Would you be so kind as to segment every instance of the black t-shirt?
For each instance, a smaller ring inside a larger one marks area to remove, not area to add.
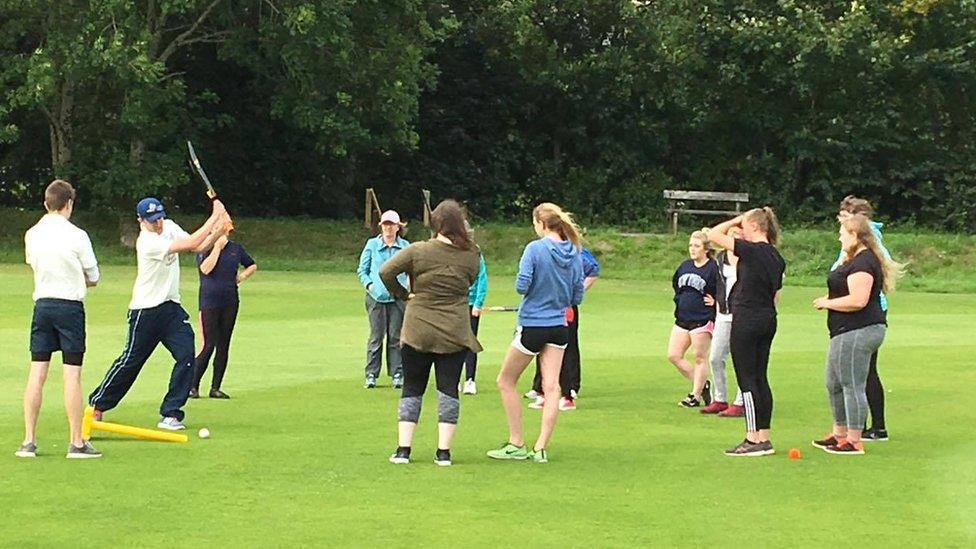
[[[751,242],[741,239],[735,239],[733,251],[739,258],[737,265],[737,280],[730,297],[734,318],[745,317],[752,315],[764,315],[775,314],[775,295],[782,287],[786,263],[774,245],[764,242]]]
[[[718,264],[710,258],[702,267],[696,266],[693,260],[688,259],[679,266],[673,277],[673,281],[675,309],[675,319],[681,322],[711,321],[715,319],[715,306],[706,306],[703,297],[707,294],[714,297],[717,292]]]
[[[239,266],[248,267],[255,263],[242,246],[234,241],[229,241],[221,251],[216,264],[209,274],[200,273],[199,309],[205,309],[226,307],[239,303],[239,297],[236,279]],[[199,266],[210,254],[210,250],[197,254],[197,262]]]
[[[854,273],[863,272],[873,275],[873,282],[869,300],[865,307],[857,311],[851,312],[828,311],[828,327],[831,337],[850,331],[873,325],[886,323],[886,318],[881,306],[880,296],[883,289],[884,279],[884,274],[882,266],[875,254],[868,250],[863,250],[848,262],[842,264],[829,274],[827,281],[828,289],[828,297],[832,299],[849,295],[849,290],[847,278]]]

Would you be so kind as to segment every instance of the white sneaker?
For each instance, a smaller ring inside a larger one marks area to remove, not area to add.
[[[579,397],[579,395],[577,391],[576,390],[571,390],[570,395],[570,396],[574,401],[578,399]]]
[[[469,395],[473,395],[477,394],[477,389],[475,381],[472,379],[464,381],[463,388],[463,394]]]
[[[576,409],[575,401],[571,398],[561,397],[559,403],[559,411],[571,411]]]
[[[157,424],[157,428],[162,429],[173,431],[184,430],[186,427],[181,421],[174,417],[165,417]]]
[[[537,391],[533,390],[531,390],[524,394],[524,398],[532,400],[536,399],[541,396],[540,395]]]
[[[528,405],[529,408],[536,409],[543,409],[545,401],[544,396],[537,396],[533,402]]]

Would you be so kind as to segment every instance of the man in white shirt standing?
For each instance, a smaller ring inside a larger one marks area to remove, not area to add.
[[[144,364],[160,342],[170,352],[175,361],[167,392],[161,404],[158,428],[170,430],[185,430],[183,408],[188,398],[193,374],[194,356],[194,335],[188,314],[181,305],[179,288],[180,268],[178,254],[182,252],[199,252],[210,248],[215,240],[226,233],[229,218],[221,202],[214,200],[211,217],[191,235],[167,218],[163,205],[156,197],[140,200],[137,206],[137,215],[141,229],[136,245],[138,269],[128,313],[128,338],[123,352],[114,362],[101,383],[89,396],[89,404],[95,408],[95,419],[100,419],[102,413],[115,407],[130,389]]]
[[[25,234],[25,256],[34,273],[34,306],[30,338],[31,368],[24,396],[25,440],[14,455],[27,458],[36,457],[36,426],[42,401],[42,395],[52,355],[56,350],[62,353],[64,384],[64,402],[69,424],[70,442],[66,458],[99,458],[102,454],[81,438],[83,410],[81,387],[81,372],[86,340],[84,301],[88,288],[96,285],[99,279],[97,263],[88,234],[70,222],[75,196],[74,187],[62,180],[55,180],[46,188],[44,204],[47,213]]]

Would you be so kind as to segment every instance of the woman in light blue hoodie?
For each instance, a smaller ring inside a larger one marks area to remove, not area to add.
[[[508,420],[509,440],[499,448],[488,452],[488,456],[495,459],[533,460],[538,463],[547,463],[546,447],[551,436],[559,413],[559,402],[557,398],[547,399],[543,408],[541,432],[531,451],[525,446],[521,407],[516,385],[519,377],[538,354],[540,361],[544,394],[560,394],[559,378],[562,361],[569,337],[565,310],[582,302],[584,290],[582,269],[580,232],[571,215],[555,204],[542,203],[533,210],[533,225],[539,238],[526,246],[520,261],[515,290],[523,296],[519,307],[516,334],[502,366],[497,382]]]

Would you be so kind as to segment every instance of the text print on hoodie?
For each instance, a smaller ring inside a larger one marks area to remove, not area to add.
[[[523,296],[519,307],[518,324],[525,327],[550,327],[566,325],[565,309],[582,303],[584,293],[582,263],[579,251],[570,241],[557,241],[548,237],[543,237],[528,244],[523,251],[515,284],[516,292]]]

